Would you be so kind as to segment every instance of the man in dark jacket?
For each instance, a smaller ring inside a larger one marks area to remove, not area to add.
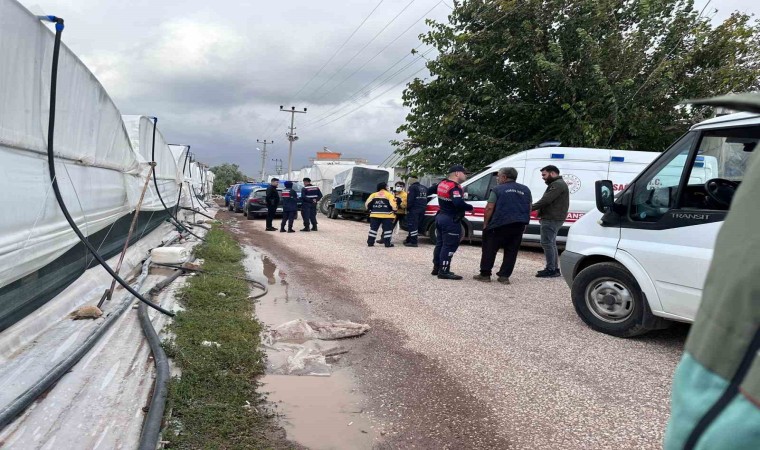
[[[281,223],[280,232],[295,232],[293,225],[297,215],[297,192],[292,188],[293,184],[291,181],[285,181],[284,185],[285,189],[281,192],[283,207],[283,217]],[[285,227],[287,222],[288,227],[286,231]]]
[[[480,268],[480,274],[474,276],[474,280],[490,282],[492,271],[499,249],[504,248],[504,256],[500,269],[497,273],[497,281],[504,284],[508,284],[515,265],[519,248],[526,225],[529,223],[532,200],[531,193],[528,187],[515,181],[518,175],[517,169],[509,167],[499,169],[497,177],[498,185],[491,190],[485,211],[483,225],[484,227]]]
[[[280,199],[277,188],[279,184],[279,178],[274,178],[270,181],[270,185],[267,187],[265,201],[267,208],[266,231],[277,231],[277,229],[273,227],[273,220],[275,216],[277,208],[279,205]]]
[[[548,186],[542,198],[532,206],[532,210],[537,211],[540,222],[540,235],[541,245],[545,253],[546,263],[545,269],[538,271],[535,277],[557,277],[561,276],[558,264],[558,252],[556,242],[556,236],[566,219],[569,209],[569,190],[567,185],[560,175],[559,169],[553,165],[549,165],[541,169],[541,176]]]
[[[407,212],[406,223],[408,235],[404,243],[406,247],[418,247],[418,240],[419,230],[423,223],[427,204],[428,188],[420,184],[418,179],[414,177],[410,177],[407,181],[409,188],[407,198]]]
[[[302,215],[304,226],[304,228],[300,230],[304,232],[314,231],[318,231],[317,224],[317,206],[323,195],[319,187],[312,185],[310,178],[307,177],[303,179],[304,186],[301,191],[302,205]]]

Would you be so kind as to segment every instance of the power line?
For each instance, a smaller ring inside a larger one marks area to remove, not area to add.
[[[348,37],[340,46],[331,56],[320,68],[292,97],[295,98],[314,80],[337,55],[346,45],[351,39],[362,27],[373,14],[381,5],[385,0],[380,0],[380,1]]]
[[[340,119],[357,111],[363,107],[381,97],[391,90],[404,83],[414,77],[419,73],[428,68],[425,66],[412,74],[412,75],[404,79],[400,82],[392,86],[378,95],[354,109],[326,123],[322,124],[319,128],[322,128]]]
[[[436,3],[418,19],[416,20],[407,28],[378,52],[353,72],[316,100],[318,102],[343,84],[386,50],[394,43],[415,26],[417,23],[426,18],[427,15],[444,2],[441,0]]]
[[[382,86],[386,82],[393,78],[400,73],[404,71],[420,60],[419,59],[415,59],[383,80],[376,86],[367,90],[367,94],[371,93],[376,88]],[[312,126],[329,118],[340,112],[342,108],[339,106],[329,113],[303,126]],[[357,97],[352,103],[356,103],[362,91],[368,87],[366,86],[355,93],[348,100],[350,103],[352,98]],[[422,58],[428,53],[432,52],[435,48],[431,48],[417,56],[418,58]]]
[[[288,103],[292,103],[292,100],[296,98],[324,69],[347,44],[381,5],[385,0],[380,0],[377,4],[353,31],[332,55],[308,81],[293,95]],[[276,116],[273,116],[267,124],[265,128],[266,131],[265,136],[269,133]]]
[[[421,44],[413,49],[411,53],[405,55],[399,60],[374,79],[368,83],[362,88],[347,99],[344,103],[348,102],[355,103],[356,101],[363,91],[371,92],[374,88],[368,89],[372,84],[406,59],[411,54],[412,54],[425,44]],[[303,125],[304,126],[311,126],[326,118],[334,115],[340,111],[343,107],[342,105],[338,105],[325,115]],[[484,32],[493,26],[505,19],[508,16],[504,15],[473,34],[474,35]],[[498,5],[495,1],[481,12],[481,14],[485,14]],[[380,85],[400,72],[397,72],[387,78],[378,84]],[[419,56],[423,57],[431,51],[429,49]],[[409,66],[409,64],[402,69],[402,71]]]
[[[323,87],[328,83],[339,73],[351,62],[357,57],[373,42],[402,14],[417,0],[412,0],[398,13],[377,33],[358,51],[336,71],[324,82],[314,91],[314,94],[318,93],[322,87]]]

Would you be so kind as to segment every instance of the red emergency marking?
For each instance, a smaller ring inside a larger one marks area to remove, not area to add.
[[[434,215],[439,211],[440,207],[437,205],[428,205],[426,206],[425,215]]]
[[[626,189],[628,185],[626,184],[613,184],[613,189],[615,192],[622,191]]]
[[[465,213],[465,216],[470,217],[484,217],[485,209],[484,207],[474,207],[474,209]]]

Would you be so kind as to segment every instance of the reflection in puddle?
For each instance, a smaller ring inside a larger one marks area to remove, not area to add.
[[[277,375],[266,375],[261,380],[267,393],[269,401],[277,405],[277,412],[282,416],[282,426],[287,431],[288,438],[312,449],[348,449],[371,448],[380,436],[363,412],[361,404],[365,400],[358,392],[348,369],[337,369],[327,377]],[[270,292],[255,303],[255,313],[258,320],[268,327],[273,327],[296,319],[319,320],[310,307],[309,303],[297,298],[291,299],[289,295],[290,287],[284,276],[273,260],[248,246],[243,246],[246,256],[244,263],[249,276],[261,280],[265,277]],[[270,360],[280,358],[284,355],[274,355],[270,349],[267,353]],[[321,341],[326,344],[333,341]]]
[[[277,404],[279,412],[282,416],[282,424],[289,438],[312,449],[354,449],[371,448],[372,444],[379,435],[363,413],[362,398],[356,391],[350,376],[344,371],[338,371],[328,378],[279,375],[268,375],[262,378],[263,390],[268,393],[269,400]]]

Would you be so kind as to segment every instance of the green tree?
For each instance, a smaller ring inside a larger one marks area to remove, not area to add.
[[[397,131],[409,139],[392,142],[414,172],[436,173],[454,163],[462,163],[475,170],[496,159],[532,147],[545,140],[558,139],[563,145],[661,151],[692,124],[708,116],[709,109],[679,106],[684,99],[760,89],[760,24],[745,14],[735,13],[715,28],[706,15],[694,10],[691,0],[502,0],[457,2],[447,24],[430,21],[431,30],[420,39],[438,50],[437,58],[426,63],[432,78],[412,80],[403,94],[404,104],[412,110]]]
[[[215,194],[225,194],[230,185],[240,181],[246,180],[247,178],[239,169],[237,164],[226,163],[210,168],[210,169],[215,175],[213,190]]]

